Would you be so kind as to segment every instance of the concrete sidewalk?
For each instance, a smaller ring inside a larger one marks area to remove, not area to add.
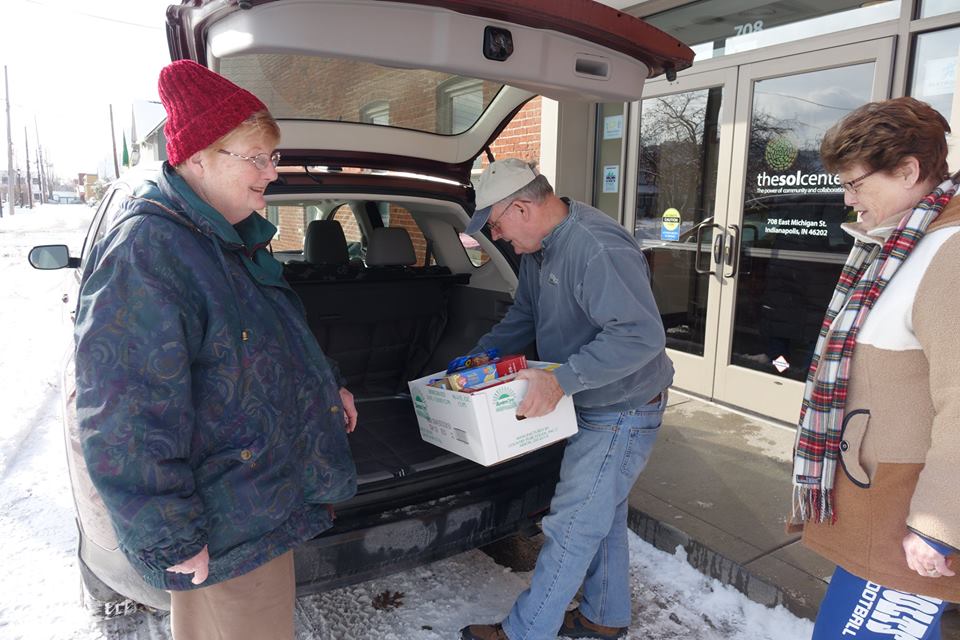
[[[672,391],[663,427],[652,457],[630,495],[630,528],[660,549],[673,552],[679,544],[685,548],[689,562],[706,574],[736,587],[753,600],[769,606],[781,604],[797,615],[813,619],[835,566],[799,544],[799,535],[784,532],[791,494],[790,471],[794,429],[754,418]],[[960,640],[960,620],[955,611],[945,615],[943,640]]]

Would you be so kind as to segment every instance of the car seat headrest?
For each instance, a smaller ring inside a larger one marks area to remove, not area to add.
[[[416,264],[416,256],[412,241],[407,231],[401,227],[380,227],[374,229],[370,236],[366,256],[366,262],[368,266],[407,266]]]
[[[304,259],[307,263],[317,265],[336,265],[347,264],[349,260],[347,245],[342,227],[337,220],[313,220],[308,224],[304,241]]]

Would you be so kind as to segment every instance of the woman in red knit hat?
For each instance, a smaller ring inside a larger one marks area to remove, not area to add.
[[[145,182],[124,204],[109,231],[94,248],[84,268],[76,325],[77,410],[87,468],[110,514],[121,550],[147,583],[171,592],[172,629],[175,640],[293,638],[294,574],[292,548],[332,526],[332,504],[349,498],[356,491],[356,472],[346,438],[358,421],[352,396],[345,388],[335,364],[325,358],[308,326],[299,300],[282,277],[282,266],[266,249],[277,228],[254,211],[265,206],[264,190],[277,176],[279,128],[259,98],[193,61],[177,61],[160,71],[159,91],[168,115],[165,127],[168,160],[158,178]]]

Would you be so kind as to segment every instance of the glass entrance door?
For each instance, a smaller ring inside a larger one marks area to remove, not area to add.
[[[633,107],[635,120],[639,121],[639,143],[634,161],[637,168],[636,198],[632,223],[635,236],[645,251],[652,274],[652,286],[665,327],[667,342],[682,388],[706,396],[712,395],[715,359],[717,351],[717,316],[721,282],[715,275],[714,245],[723,239],[713,231],[726,225],[728,191],[737,69],[689,75],[672,84],[663,84],[646,93],[649,97]]]
[[[737,127],[734,133],[735,159],[731,168],[731,181],[739,187],[731,190],[728,208],[731,222],[724,231],[727,264],[722,277],[725,285],[719,313],[720,322],[714,398],[792,423],[798,418],[803,386],[825,308],[852,243],[838,225],[856,215],[844,205],[839,179],[822,168],[818,149],[826,130],[859,105],[888,96],[893,41],[886,39],[742,66],[738,80]]]
[[[653,287],[666,330],[668,348],[677,368],[676,387],[792,423],[797,418],[805,378],[823,314],[851,242],[838,226],[850,217],[836,176],[824,171],[819,160],[819,144],[828,127],[861,104],[887,95],[892,42],[885,39],[741,66],[717,72],[689,75],[675,83],[649,83],[646,99],[634,107],[639,125],[633,226],[636,237],[646,251],[653,275]]]

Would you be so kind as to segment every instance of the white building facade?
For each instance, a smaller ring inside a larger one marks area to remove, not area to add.
[[[840,0],[652,0],[620,9],[640,17],[689,44],[697,53],[694,65],[671,82],[662,77],[647,84],[643,101],[587,107],[543,104],[543,164],[563,194],[588,200],[622,222],[648,250],[654,287],[677,372],[677,388],[784,422],[796,422],[803,385],[824,310],[852,242],[838,227],[855,214],[845,206],[837,178],[822,169],[818,149],[825,131],[845,114],[868,101],[909,95],[932,104],[952,125],[950,169],[960,170],[960,73],[960,0],[891,0],[872,2]]]

